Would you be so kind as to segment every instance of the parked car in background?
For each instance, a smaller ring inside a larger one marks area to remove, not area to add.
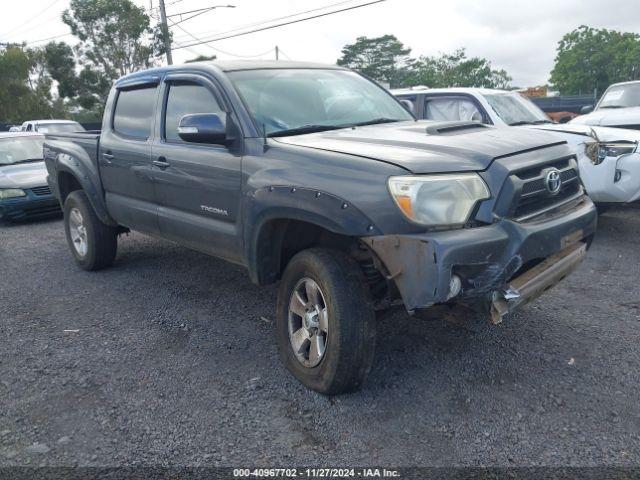
[[[17,132],[22,131],[21,126],[17,125],[13,125],[15,126],[11,126],[8,131],[11,132]]]
[[[635,130],[640,130],[640,80],[613,84],[607,88],[600,100],[595,106],[588,106],[583,108],[582,112],[586,114],[573,118],[570,123],[579,125],[602,126],[616,127]]]
[[[14,132],[1,132],[0,137],[0,219],[18,220],[49,215],[60,212],[59,204],[53,195],[47,182],[47,172],[43,159],[43,150],[44,136],[38,133]]]
[[[45,133],[60,133],[85,131],[84,127],[77,122],[69,120],[30,120],[24,122],[21,127],[21,131]]]
[[[550,131],[567,141],[577,156],[581,178],[590,197],[597,203],[626,203],[640,200],[640,132],[634,130],[583,125],[554,123],[529,99],[516,92],[476,88],[422,89],[417,90],[407,89],[392,92],[400,99],[411,102],[414,112],[419,118],[440,121],[473,121],[500,126],[515,126]]]
[[[45,142],[45,159],[52,189],[64,208],[64,226],[71,255],[83,270],[107,268],[115,259],[119,233],[131,229],[162,237],[246,267],[253,282],[263,285],[280,281],[275,318],[277,343],[283,363],[304,385],[328,395],[359,388],[372,366],[375,343],[375,309],[402,302],[410,313],[446,302],[457,302],[478,309],[497,323],[510,312],[558,283],[583,261],[596,229],[596,210],[578,180],[577,165],[567,145],[546,132],[500,129],[478,124],[416,121],[389,92],[355,72],[335,66],[284,61],[194,63],[139,72],[117,80],[108,97],[101,133],[47,134]]]

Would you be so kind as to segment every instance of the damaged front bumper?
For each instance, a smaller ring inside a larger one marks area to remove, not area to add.
[[[493,322],[499,322],[504,314],[541,294],[567,275],[580,264],[595,232],[597,217],[595,207],[586,195],[576,203],[549,216],[522,222],[503,219],[492,225],[458,230],[405,235],[389,235],[360,238],[375,253],[388,280],[394,282],[409,313],[451,300],[473,304],[481,303],[491,311]]]

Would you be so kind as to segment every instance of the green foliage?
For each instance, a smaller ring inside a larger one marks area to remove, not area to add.
[[[79,102],[86,108],[92,108],[105,102],[110,86],[117,78],[140,69],[148,68],[156,63],[157,57],[163,54],[162,37],[168,32],[162,32],[159,28],[151,29],[150,20],[144,9],[137,6],[130,0],[71,0],[69,9],[64,11],[62,21],[70,27],[72,33],[80,40],[75,50],[80,62],[84,67],[79,76],[77,88],[80,95]]]
[[[59,97],[64,98],[71,98],[76,95],[78,86],[75,68],[76,64],[72,48],[64,42],[50,42],[43,48],[43,60],[47,70],[52,79],[58,82],[57,88]]]
[[[640,34],[603,29],[596,29],[586,26],[581,26],[565,35],[558,44],[554,67],[551,73],[550,82],[563,94],[581,94],[592,93],[596,88],[599,95],[612,83],[640,78]]]
[[[47,70],[45,57],[43,49],[26,49],[20,45],[11,45],[0,51],[0,119],[6,122],[18,123],[30,118],[47,118],[64,115],[64,107],[61,102],[53,99],[51,93],[52,79]]]
[[[353,69],[376,80],[389,83],[392,88],[399,86],[404,75],[404,66],[412,49],[406,47],[393,35],[385,35],[377,38],[358,37],[355,43],[346,45],[342,49],[342,57],[337,60],[338,65]]]
[[[512,78],[503,70],[495,70],[487,59],[477,57],[467,58],[465,49],[459,49],[450,54],[443,54],[438,57],[430,57],[422,56],[417,59],[409,59],[411,49],[406,47],[393,35],[385,35],[377,38],[358,37],[355,43],[346,45],[342,50],[342,57],[336,61],[338,65],[349,67],[377,80],[389,83],[392,88],[417,85],[426,85],[430,87],[472,87],[507,88]]]
[[[486,59],[478,57],[467,58],[465,49],[461,48],[450,54],[442,54],[437,57],[422,56],[410,63],[409,72],[404,80],[405,86],[426,85],[432,88],[463,87],[477,87],[505,89],[509,87],[511,78],[504,69],[497,70],[493,69],[490,62]]]

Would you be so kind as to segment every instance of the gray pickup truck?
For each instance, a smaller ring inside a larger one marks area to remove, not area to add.
[[[387,91],[359,74],[337,67],[303,62],[242,62],[196,63],[137,72],[116,82],[107,100],[101,132],[46,135],[44,151],[50,185],[64,209],[66,238],[77,263],[87,271],[108,267],[115,259],[118,235],[130,229],[167,239],[246,267],[253,282],[262,285],[279,281],[276,317],[277,343],[283,363],[304,385],[328,395],[359,388],[372,365],[375,342],[375,311],[402,302],[410,313],[442,304],[458,304],[485,313],[497,324],[506,313],[537,296],[566,276],[582,261],[596,229],[596,213],[579,180],[575,158],[564,142],[544,132],[497,128],[469,122],[441,123],[418,121]]]

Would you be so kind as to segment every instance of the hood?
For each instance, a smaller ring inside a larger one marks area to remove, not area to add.
[[[627,107],[629,108],[600,109],[585,115],[578,116],[570,121],[571,124],[593,125],[612,126],[636,126],[640,125],[640,107]]]
[[[38,162],[32,162],[13,165],[0,165],[0,188],[28,188],[47,185],[47,171],[43,160]]]
[[[278,137],[277,142],[339,153],[349,154],[386,162],[399,166],[414,173],[424,173],[478,171],[486,169],[494,159],[511,155],[521,152],[556,145],[565,141],[550,133],[514,128],[501,128],[482,126],[446,131],[446,126],[451,126],[452,122],[409,121],[344,129],[287,137]]]
[[[564,123],[566,124],[550,124],[538,125],[527,127],[531,128],[564,134],[580,135],[589,137],[595,141],[596,136],[599,141],[607,142],[626,141],[636,142],[640,141],[640,131],[631,129],[596,126]]]

